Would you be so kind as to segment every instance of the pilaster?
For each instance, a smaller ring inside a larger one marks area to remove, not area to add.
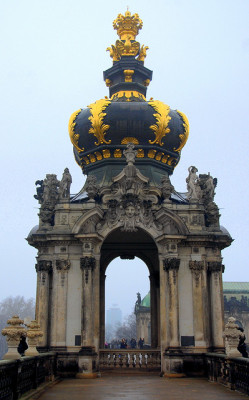
[[[204,338],[205,337],[204,332],[204,316],[203,299],[202,295],[203,285],[203,281],[204,261],[190,260],[189,263],[189,267],[192,273],[192,279],[193,301],[194,323],[194,330],[195,344],[197,347],[206,345]]]
[[[210,276],[210,287],[211,307],[212,329],[211,333],[212,337],[212,342],[213,350],[218,352],[224,350],[223,327],[223,309],[222,304],[223,300],[222,291],[222,276],[223,266],[221,261],[210,261],[207,263],[208,269]]]
[[[50,317],[50,288],[52,277],[52,271],[53,273],[52,264],[52,260],[38,260],[36,265],[37,277],[37,293],[36,297],[37,301],[36,306],[36,318],[44,334],[40,342],[40,346],[44,347],[48,347],[50,345],[49,340],[50,342],[50,327],[49,323]]]
[[[164,269],[167,275],[167,288],[169,295],[169,301],[168,310],[169,318],[168,322],[169,336],[169,346],[174,348],[180,346],[179,339],[179,312],[178,289],[178,272],[180,264],[180,259],[175,257],[173,258],[168,258],[164,259]]]

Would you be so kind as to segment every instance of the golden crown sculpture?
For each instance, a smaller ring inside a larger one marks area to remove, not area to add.
[[[126,39],[128,35],[130,36],[130,40],[135,40],[136,36],[137,36],[140,29],[142,29],[143,23],[138,14],[131,15],[130,11],[127,10],[123,16],[120,12],[117,17],[113,22],[113,28],[118,31],[117,32],[121,40],[126,40]]]
[[[113,21],[113,27],[117,32],[120,39],[116,41],[115,45],[116,46],[112,45],[106,49],[110,52],[110,55],[114,62],[120,60],[122,56],[138,56],[136,60],[144,61],[148,47],[143,45],[140,49],[140,44],[135,39],[138,34],[140,29],[142,29],[143,23],[138,14],[131,15],[130,11],[126,10],[125,15],[118,14],[117,18]]]

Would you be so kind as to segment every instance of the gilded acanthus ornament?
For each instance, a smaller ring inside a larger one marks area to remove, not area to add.
[[[106,133],[110,126],[103,123],[103,120],[106,115],[107,114],[103,112],[110,103],[110,100],[106,99],[101,99],[88,106],[92,115],[89,118],[90,121],[92,126],[89,131],[89,133],[93,134],[97,139],[99,141],[95,142],[96,147],[97,146],[104,143],[106,144],[110,144],[112,140],[106,141],[104,137]]]
[[[79,136],[79,134],[75,134],[74,129],[76,124],[75,119],[76,121],[76,118],[81,111],[81,109],[80,109],[76,111],[75,111],[71,116],[69,120],[68,130],[69,132],[70,139],[74,147],[79,151],[84,151],[84,148],[80,148],[78,144]]]
[[[188,139],[189,133],[189,123],[187,118],[186,115],[178,110],[177,111],[177,112],[181,117],[183,121],[184,133],[179,135],[181,141],[179,146],[178,148],[174,148],[174,152],[175,151],[179,153],[185,145]]]
[[[149,140],[150,145],[151,144],[158,144],[163,147],[162,139],[171,131],[168,127],[168,125],[171,119],[170,115],[169,117],[170,108],[169,106],[160,101],[155,100],[154,102],[153,100],[148,103],[151,107],[153,107],[156,112],[157,113],[152,115],[156,118],[157,123],[153,125],[150,126],[150,129],[154,131],[155,136],[155,140]]]
[[[137,59],[139,61],[144,61],[147,55],[146,53],[149,48],[150,47],[142,45],[138,56]]]

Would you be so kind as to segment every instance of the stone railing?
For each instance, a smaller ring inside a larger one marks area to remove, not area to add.
[[[240,392],[245,393],[249,396],[249,359],[241,357],[228,357],[222,354],[208,353],[205,357],[206,359],[207,373],[210,381],[216,381],[226,386],[232,390],[236,390]]]
[[[99,367],[100,371],[112,371],[114,370],[119,371],[126,370],[131,370],[135,372],[136,370],[149,372],[154,371],[160,371],[161,367],[161,354],[159,350],[144,350],[122,349],[107,349],[99,351]]]
[[[21,397],[25,393],[33,389],[37,389],[38,386],[47,381],[53,381],[55,377],[56,359],[56,353],[45,353],[35,357],[23,357],[17,360],[6,360],[0,361],[0,400],[15,400]]]

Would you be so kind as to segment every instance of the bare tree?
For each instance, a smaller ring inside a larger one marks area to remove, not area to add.
[[[34,319],[35,315],[35,300],[32,298],[26,299],[22,296],[18,296],[14,297],[10,296],[0,302],[0,360],[7,351],[7,347],[6,338],[3,336],[1,334],[2,329],[7,325],[7,320],[11,318],[14,315],[18,315],[22,319],[28,318],[29,319]]]
[[[132,313],[125,318],[125,320],[121,326],[117,329],[115,333],[115,337],[120,340],[120,339],[124,338],[128,340],[126,341],[130,342],[131,339],[134,338],[136,339],[136,317],[134,313]]]

